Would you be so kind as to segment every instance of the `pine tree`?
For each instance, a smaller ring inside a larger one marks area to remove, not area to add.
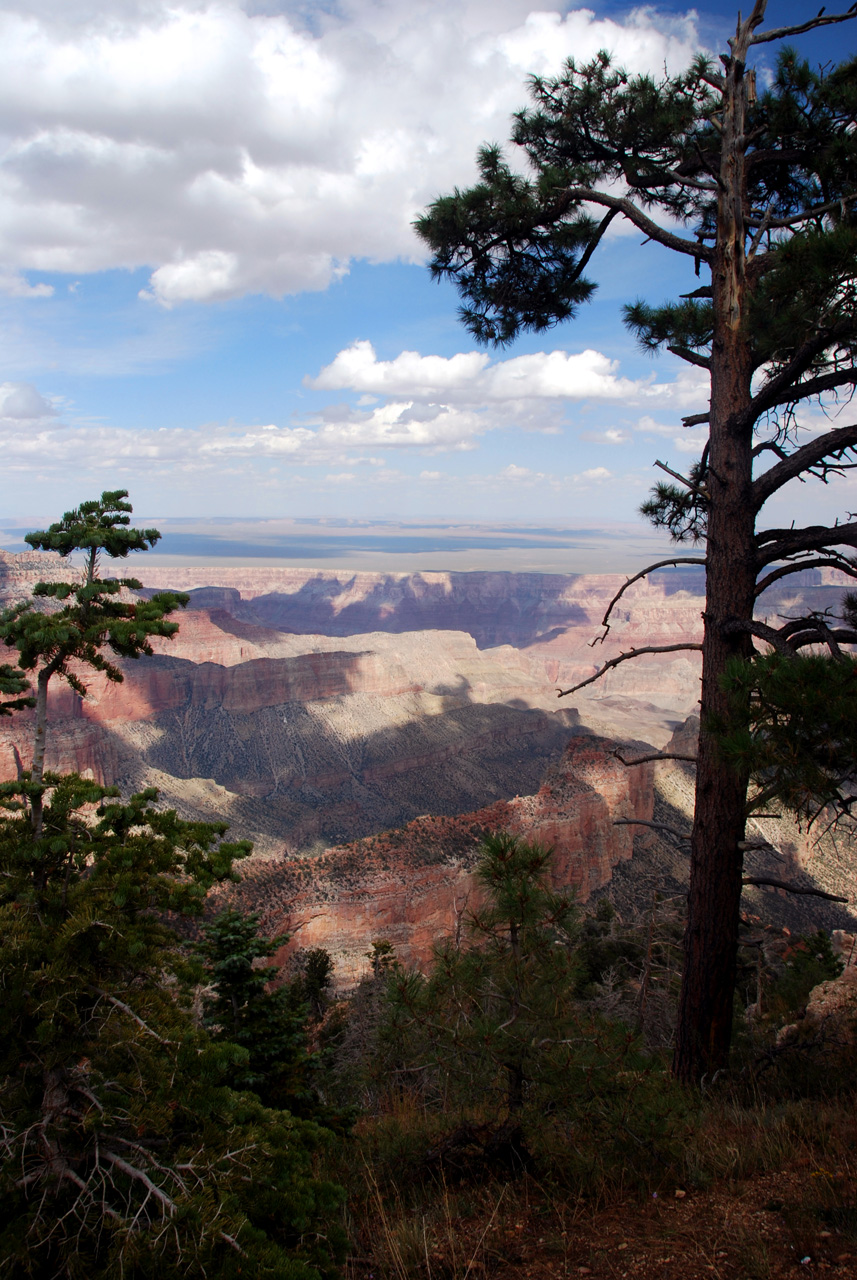
[[[190,823],[155,808],[153,790],[121,801],[114,790],[78,777],[44,775],[39,784],[29,779],[0,784],[0,1022],[0,1272],[11,1280],[60,1276],[135,1280],[210,1275],[312,1280],[331,1274],[343,1240],[336,1221],[341,1192],[313,1174],[314,1154],[328,1139],[323,1131],[229,1087],[230,1076],[247,1060],[247,1048],[229,1042],[215,1043],[195,1024],[183,981],[190,960],[173,923],[200,911],[208,888],[233,876],[233,862],[251,851],[246,842],[224,843],[225,824]],[[24,802],[38,785],[44,798],[42,830],[36,837]]]
[[[757,0],[748,18],[740,18],[719,70],[700,57],[680,76],[628,76],[604,52],[583,67],[571,61],[557,79],[532,78],[533,109],[517,113],[513,137],[530,164],[529,176],[517,176],[496,146],[480,152],[481,181],[474,188],[438,199],[415,226],[433,250],[432,273],[453,278],[465,298],[462,318],[479,340],[505,344],[525,329],[539,331],[573,316],[595,287],[584,275],[610,224],[620,217],[694,268],[688,294],[663,305],[632,302],[624,318],[648,351],[667,350],[709,374],[710,409],[683,422],[708,427],[708,439],[696,464],[684,475],[658,462],[670,479],[658,486],[643,512],[680,542],[703,542],[704,553],[659,562],[703,564],[707,570],[703,643],[668,646],[702,649],[701,721],[685,958],[674,1069],[688,1083],[724,1066],[730,1047],[745,826],[748,809],[749,768],[724,757],[716,734],[746,722],[747,711],[721,683],[730,661],[750,659],[758,642],[791,657],[808,645],[854,643],[857,632],[837,619],[811,614],[776,628],[755,619],[756,599],[772,583],[808,567],[831,566],[857,577],[857,520],[803,528],[759,527],[761,509],[791,481],[812,475],[825,481],[856,465],[857,423],[803,436],[798,414],[805,403],[851,394],[857,372],[857,60],[815,71],[790,48],[783,49],[771,87],[760,93],[748,59],[756,46],[855,17],[854,12],[815,16],[794,26],[762,30],[767,0]],[[609,662],[602,671],[636,655],[631,652]]]
[[[229,1081],[234,1088],[254,1091],[267,1106],[288,1110],[305,1118],[320,1119],[324,1112],[312,1085],[313,1063],[307,1044],[308,1007],[304,1001],[300,982],[269,988],[270,980],[278,975],[269,965],[258,965],[259,961],[270,960],[288,940],[288,935],[266,938],[259,935],[259,916],[227,909],[203,926],[204,937],[198,949],[205,964],[211,987],[203,1002],[203,1024],[214,1038],[244,1047],[248,1059],[235,1064]]]
[[[42,820],[41,782],[45,766],[48,686],[55,675],[64,679],[81,696],[86,694],[85,668],[102,672],[112,683],[124,680],[121,669],[104,654],[105,649],[117,657],[134,659],[153,652],[150,641],[153,636],[173,636],[179,624],[167,621],[168,615],[187,603],[187,596],[176,593],[158,593],[150,599],[129,599],[126,593],[140,591],[142,584],[135,578],[101,578],[101,558],[124,559],[133,552],[152,548],[160,538],[158,530],[130,528],[131,507],[126,490],[104,492],[99,500],[85,502],[44,531],[29,532],[24,540],[35,549],[58,552],[63,558],[82,551],[85,564],[79,582],[39,582],[33,590],[34,603],[22,602],[0,612],[0,639],[19,652],[19,666],[24,672],[37,671],[33,757],[30,778],[36,785],[28,793],[33,829],[38,836]]]
[[[461,1081],[477,1082],[472,1090],[488,1100],[495,1091],[511,1118],[519,1115],[531,1088],[539,1089],[555,1066],[555,1048],[562,1043],[573,1014],[572,1004],[579,968],[573,949],[577,912],[571,897],[553,892],[549,880],[551,849],[500,831],[485,838],[475,876],[485,892],[485,902],[467,918],[465,944],[459,947],[452,939],[437,945],[426,981],[402,971],[392,973],[398,1008],[427,1031],[429,1043],[423,1052],[436,1055],[446,1071]]]

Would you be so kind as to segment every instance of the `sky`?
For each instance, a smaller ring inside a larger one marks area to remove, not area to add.
[[[411,222],[434,197],[473,181],[477,146],[508,139],[511,112],[526,104],[528,74],[555,74],[569,55],[584,60],[605,47],[631,72],[679,71],[699,49],[717,54],[735,25],[732,7],[573,7],[555,0],[41,0],[0,3],[0,527],[0,547],[15,543],[14,525],[45,521],[105,488],[128,488],[136,511],[149,518],[359,522],[632,525],[661,459],[680,469],[700,450],[699,431],[682,429],[680,417],[706,406],[703,376],[672,358],[644,356],[621,325],[621,305],[639,296],[658,302],[693,287],[691,268],[625,225],[616,228],[592,266],[599,291],[572,322],[499,351],[480,349],[459,323],[455,288],[432,282]],[[836,60],[857,50],[857,21],[799,39],[813,61]],[[831,491],[810,483],[787,510],[800,521],[830,516]],[[805,18],[813,5],[770,0],[770,25]],[[844,481],[832,496],[843,512],[857,506],[856,482]],[[776,47],[760,47],[760,73],[771,67]]]

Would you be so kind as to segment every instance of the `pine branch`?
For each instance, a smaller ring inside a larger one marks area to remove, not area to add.
[[[666,824],[652,821],[620,818],[613,820],[613,825],[639,825],[665,832],[682,841],[689,841],[691,838],[690,834],[683,833],[672,827]]]
[[[684,361],[707,370],[711,369],[711,360],[710,358],[688,348],[675,345],[668,345],[667,350]]]
[[[771,563],[802,552],[822,551],[829,555],[839,545],[857,546],[857,521],[848,524],[829,526],[815,526],[802,529],[786,529],[769,530],[756,535],[757,555],[757,564],[760,569]]]
[[[814,380],[802,385],[798,380],[812,367],[813,362],[828,349],[840,337],[847,339],[851,336],[851,324],[844,321],[836,325],[832,325],[825,331],[816,334],[801,345],[792,357],[761,389],[751,400],[747,408],[739,415],[736,425],[737,429],[751,429],[760,417],[770,409],[782,404],[796,403],[818,393],[810,389]]]
[[[828,567],[836,568],[851,577],[857,578],[857,564],[836,553],[832,553],[828,556],[815,558],[807,561],[798,561],[784,565],[774,570],[757,583],[755,595],[757,599],[769,587],[776,581],[789,575],[809,569]]]
[[[695,763],[697,762],[697,756],[678,753],[664,752],[659,752],[639,757],[633,760],[627,760],[620,753],[621,748],[618,748],[611,753],[620,763],[629,767],[645,763],[672,760]]]
[[[624,662],[648,654],[655,654],[687,650],[701,651],[703,647],[701,643],[686,642],[667,646],[647,646],[639,649],[635,648],[612,659],[593,675],[567,690],[557,690],[558,697],[564,697],[581,689],[598,680],[610,670]]]
[[[712,262],[714,250],[703,245],[698,240],[690,241],[680,237],[660,226],[645,214],[628,197],[616,197],[595,188],[581,186],[569,188],[568,193],[572,200],[596,204],[623,214],[627,219],[650,239],[674,251],[708,263]]]
[[[748,215],[745,219],[745,225],[758,228],[760,237],[767,229],[783,229],[799,227],[801,223],[841,209],[857,200],[857,194],[846,195],[819,205],[812,206],[788,217],[777,219],[768,219],[766,214],[761,219]],[[757,241],[754,236],[754,246]]]

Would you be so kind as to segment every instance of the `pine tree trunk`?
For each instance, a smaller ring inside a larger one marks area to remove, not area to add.
[[[33,760],[31,771],[31,780],[39,785],[43,781],[45,761],[47,726],[47,698],[49,682],[61,663],[55,658],[38,672],[37,682]],[[41,836],[43,823],[43,799],[41,793],[31,795],[30,806],[31,829],[36,840]]]
[[[749,404],[752,369],[750,347],[743,331],[746,286],[744,252],[744,120],[746,100],[744,65],[750,22],[740,29],[726,73],[717,238],[713,276],[714,335],[711,363],[709,498],[700,733],[683,976],[673,1070],[678,1079],[691,1084],[725,1066],[730,1048],[738,944],[747,777],[720,759],[712,733],[713,721],[726,725],[735,713],[719,682],[730,657],[751,653],[750,635],[724,631],[727,620],[753,618],[756,574],[752,485],[752,430],[737,420]]]

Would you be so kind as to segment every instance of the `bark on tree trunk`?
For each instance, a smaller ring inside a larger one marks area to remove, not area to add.
[[[712,733],[713,722],[727,723],[733,713],[719,682],[729,658],[752,652],[749,635],[724,634],[723,625],[730,618],[752,619],[756,576],[752,493],[752,432],[737,419],[749,403],[752,372],[751,354],[742,327],[746,288],[744,250],[744,120],[746,101],[744,59],[758,7],[739,31],[727,71],[723,110],[718,232],[713,271],[714,338],[712,347],[707,575],[699,747],[683,976],[673,1069],[679,1079],[690,1084],[726,1065],[730,1045],[738,945],[747,777],[720,760]]]

